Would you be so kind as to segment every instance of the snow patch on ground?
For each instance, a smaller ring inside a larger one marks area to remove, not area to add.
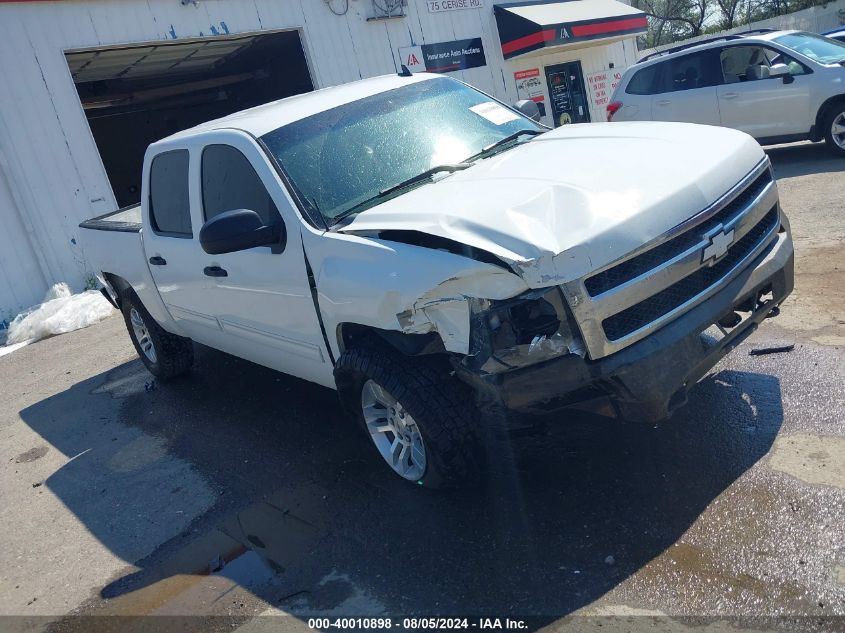
[[[68,285],[62,282],[54,285],[46,294],[42,303],[21,313],[9,324],[6,345],[0,349],[0,356],[7,354],[29,343],[55,335],[73,331],[92,325],[108,317],[113,311],[113,307],[98,291],[90,290],[74,295]]]

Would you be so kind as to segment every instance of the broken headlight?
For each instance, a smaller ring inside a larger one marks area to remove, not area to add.
[[[471,353],[468,362],[485,373],[496,373],[540,362],[565,354],[577,354],[583,357],[585,349],[574,322],[570,316],[559,287],[554,287],[531,291],[511,299],[500,301],[474,301],[472,308],[471,325]]]

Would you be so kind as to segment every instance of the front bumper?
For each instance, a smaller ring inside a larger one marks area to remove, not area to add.
[[[749,265],[715,294],[652,334],[620,351],[595,361],[573,354],[568,354],[537,364],[497,374],[485,374],[456,365],[456,374],[472,387],[483,401],[498,403],[513,411],[567,404],[601,394],[609,395],[620,404],[625,417],[652,421],[665,418],[686,400],[687,391],[722,358],[752,333],[792,291],[794,283],[794,250],[787,226],[781,228],[776,239]],[[749,312],[740,323],[717,341],[707,341],[700,335],[719,320],[737,310]]]

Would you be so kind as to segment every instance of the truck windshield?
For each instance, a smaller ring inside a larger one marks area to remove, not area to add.
[[[776,37],[774,41],[822,64],[834,64],[845,60],[845,44],[829,38],[805,32],[798,32]]]
[[[264,135],[262,140],[284,170],[302,202],[319,211],[328,225],[334,224],[350,210],[358,211],[384,199],[384,191],[442,165],[454,165],[478,154],[485,148],[522,130],[545,131],[543,127],[476,90],[450,78],[437,78],[419,82],[367,97],[291,123]],[[530,134],[514,137],[514,143],[531,138]],[[407,190],[397,188],[395,195]]]

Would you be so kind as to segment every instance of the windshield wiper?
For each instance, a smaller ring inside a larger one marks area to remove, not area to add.
[[[467,161],[489,156],[493,150],[503,146],[516,140],[523,135],[528,135],[535,136],[543,133],[547,130],[523,129],[509,135],[497,141],[482,148],[480,152],[469,157]]]
[[[375,195],[356,204],[334,218],[334,224],[343,219],[372,205],[375,201],[388,196],[397,191],[428,180],[438,173],[443,172],[453,172],[462,170],[472,166],[469,162],[462,162],[460,163],[439,165],[431,168],[417,175],[389,186],[381,190]]]
[[[464,162],[453,164],[446,164],[433,167],[415,176],[392,185],[384,189],[380,190],[376,197],[377,198],[385,196],[397,190],[402,189],[414,184],[430,179],[436,174],[442,172],[453,172],[465,169],[471,166],[469,163]]]

